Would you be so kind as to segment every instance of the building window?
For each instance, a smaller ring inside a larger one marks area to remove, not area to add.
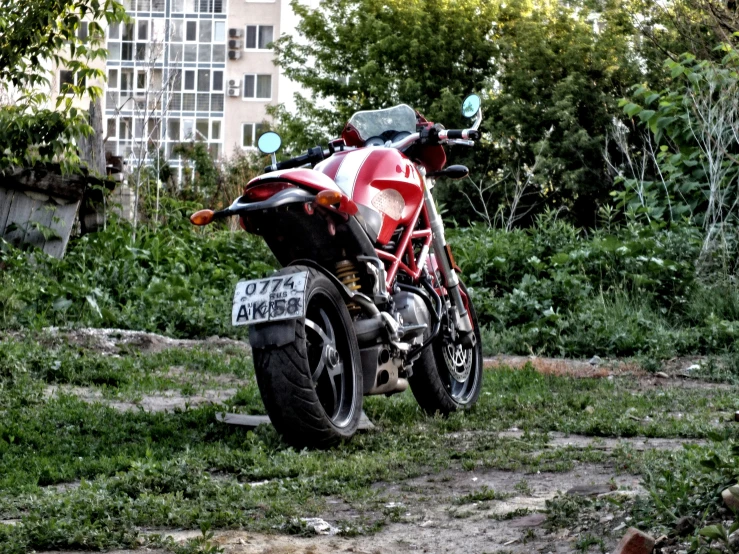
[[[245,49],[258,49],[263,50],[268,49],[268,44],[273,41],[273,26],[256,26],[248,25],[246,28],[246,32]]]
[[[225,22],[221,21],[215,21],[214,24],[214,33],[213,42],[221,42],[225,41]]]
[[[80,22],[80,24],[77,30],[77,36],[79,40],[83,41],[83,42],[87,40],[88,36],[88,22],[82,21],[84,22]]]
[[[195,71],[191,70],[187,70],[185,73],[184,86],[184,90],[195,90]]]
[[[225,13],[226,4],[226,0],[184,0],[184,6],[186,13]],[[181,11],[180,6],[182,5],[179,0],[175,0],[175,9],[172,11]]]
[[[73,92],[68,88],[76,86],[86,86],[86,79],[79,79],[73,71],[62,69],[59,73],[59,94],[68,94]]]
[[[186,26],[186,41],[197,41],[197,22],[193,21],[187,21]]]
[[[256,144],[258,137],[263,133],[265,129],[263,124],[246,123],[242,125],[242,146],[246,148],[253,148]]]
[[[118,89],[118,69],[110,69],[108,72],[108,89]]]
[[[212,90],[215,91],[223,91],[223,71],[213,71]]]
[[[74,73],[72,71],[66,70],[61,70],[59,76],[59,92],[62,94],[68,92],[67,88],[75,85]]]
[[[244,80],[244,99],[271,99],[271,75],[245,75]]]
[[[149,20],[138,20],[138,40],[148,40]]]
[[[211,86],[211,74],[210,70],[198,70],[197,79],[197,90],[202,92],[206,92],[210,90]]]
[[[120,83],[120,87],[121,91],[133,91],[133,70],[129,69],[121,69],[120,77],[121,77]]]

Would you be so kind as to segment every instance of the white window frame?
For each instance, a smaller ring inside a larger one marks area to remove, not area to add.
[[[242,76],[242,85],[243,89],[242,94],[242,101],[249,101],[268,102],[272,100],[274,83],[273,75],[269,73],[263,74],[253,74],[249,73]],[[270,76],[270,98],[264,97],[264,98],[256,96],[258,87],[258,76]],[[245,97],[246,89],[245,78],[248,76],[254,76],[254,97]]]
[[[259,29],[262,27],[272,27],[272,40],[269,42],[273,42],[276,40],[274,35],[275,25],[250,24],[246,24],[244,28],[244,50],[248,52],[272,52],[272,49],[266,48],[258,48],[258,46],[253,48],[247,48],[248,27],[256,27],[256,40],[257,46],[259,41]]]
[[[245,150],[257,150],[257,126],[261,126],[265,125],[261,122],[259,123],[242,123],[241,128],[241,147]],[[252,125],[252,145],[248,146],[244,145],[244,128],[248,125]]]

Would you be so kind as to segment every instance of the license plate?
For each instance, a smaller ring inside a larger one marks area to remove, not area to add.
[[[299,272],[291,274],[256,280],[242,281],[237,284],[235,291],[232,312],[232,326],[249,325],[265,322],[300,318],[305,315],[305,290],[308,272]]]

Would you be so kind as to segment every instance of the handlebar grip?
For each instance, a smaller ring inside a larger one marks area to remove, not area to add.
[[[306,154],[307,155],[298,156],[294,158],[283,161],[276,164],[276,169],[278,170],[295,168],[305,164],[310,161],[310,156]]]
[[[277,163],[276,166],[277,170],[284,169],[288,169],[302,166],[309,163],[313,164],[322,161],[325,157],[324,151],[322,147],[318,146],[308,150],[307,154]]]
[[[452,139],[463,139],[478,140],[480,136],[480,131],[473,129],[466,129],[462,130],[454,129],[450,129],[443,132],[446,136],[443,138]]]

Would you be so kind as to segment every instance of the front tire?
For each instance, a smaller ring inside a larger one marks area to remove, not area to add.
[[[319,271],[305,266],[291,266],[277,271],[276,276],[303,271],[309,272],[306,287],[306,316],[296,322],[295,340],[283,346],[253,349],[256,378],[266,410],[275,428],[291,446],[327,448],[352,437],[357,430],[362,410],[363,388],[360,353],[349,312],[340,294],[333,283]]]
[[[420,406],[430,415],[439,413],[445,416],[455,411],[470,409],[478,400],[482,385],[483,363],[479,325],[474,307],[465,287],[460,283],[461,292],[467,297],[468,311],[472,321],[476,342],[475,346],[467,348],[452,342],[449,330],[449,318],[444,316],[439,334],[431,345],[425,349],[413,365],[413,373],[409,380],[412,392]]]

